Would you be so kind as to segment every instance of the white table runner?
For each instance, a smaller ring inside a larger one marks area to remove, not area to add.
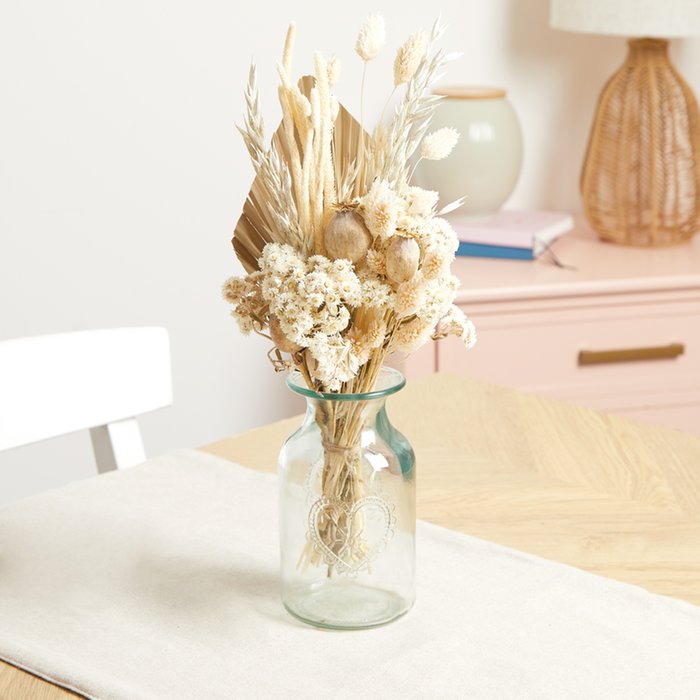
[[[389,626],[360,632],[324,632],[298,623],[283,610],[277,593],[276,479],[194,450],[174,452],[135,468],[81,482],[0,508],[0,658],[93,698],[121,700],[210,700],[238,698],[399,698],[542,699],[700,698],[700,608],[424,523],[418,525],[418,598],[413,612]]]

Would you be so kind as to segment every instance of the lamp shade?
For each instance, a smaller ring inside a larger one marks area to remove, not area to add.
[[[674,37],[700,35],[700,0],[551,0],[551,10],[550,23],[553,28],[578,32],[619,35],[635,37]]]

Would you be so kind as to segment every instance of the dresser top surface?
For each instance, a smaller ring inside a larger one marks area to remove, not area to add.
[[[661,248],[641,248],[618,245],[600,241],[584,220],[578,219],[574,230],[555,241],[551,248],[560,262],[575,269],[562,268],[545,260],[546,256],[534,261],[508,260],[465,257],[458,257],[453,266],[454,273],[463,282],[458,294],[458,301],[493,301],[525,298],[656,292],[675,290],[697,290],[700,294],[700,234],[689,242],[677,246]]]

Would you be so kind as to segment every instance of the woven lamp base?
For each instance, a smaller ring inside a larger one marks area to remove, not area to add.
[[[700,228],[700,116],[694,93],[669,61],[667,40],[645,39],[630,40],[627,60],[607,83],[599,99],[597,111],[592,129],[581,179],[581,189],[585,214],[602,239],[622,244],[644,246],[663,246],[687,242]]]

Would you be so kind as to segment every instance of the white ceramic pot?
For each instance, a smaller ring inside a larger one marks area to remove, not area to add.
[[[436,88],[435,94],[444,95],[444,99],[438,106],[430,127],[430,131],[446,126],[455,127],[460,133],[460,138],[452,154],[443,161],[420,161],[416,173],[416,182],[423,188],[440,191],[441,207],[465,195],[466,203],[459,211],[461,217],[486,218],[497,213],[513,191],[520,173],[523,154],[522,131],[516,114],[503,89],[476,87]]]

